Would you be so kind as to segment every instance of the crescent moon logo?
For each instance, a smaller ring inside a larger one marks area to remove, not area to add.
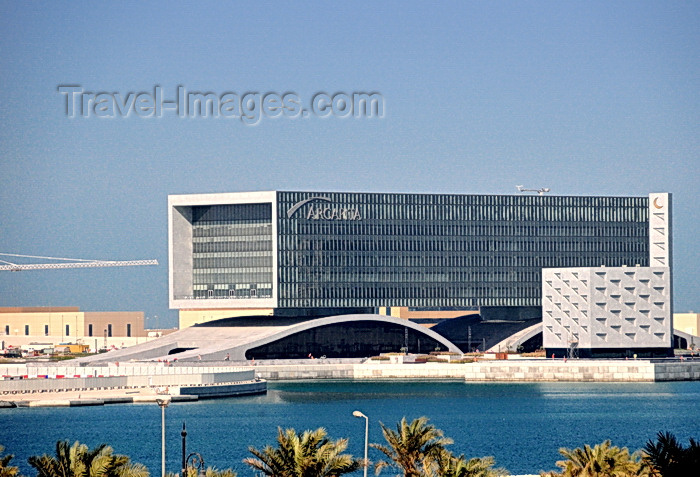
[[[294,213],[300,208],[307,203],[312,202],[310,201],[320,200],[324,201],[331,202],[331,199],[327,197],[315,196],[298,202],[291,207],[287,212],[287,215],[290,219]]]
[[[659,209],[663,208],[663,205],[659,205],[657,202],[659,199],[659,197],[655,197],[653,201],[653,206],[654,204],[655,208]]]

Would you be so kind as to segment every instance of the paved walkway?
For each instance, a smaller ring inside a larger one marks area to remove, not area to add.
[[[150,388],[141,389],[116,389],[81,391],[45,392],[31,393],[23,393],[0,396],[0,406],[5,407],[58,407],[79,406],[100,405],[116,403],[154,403],[160,395]],[[197,396],[187,396],[171,395],[172,401],[186,401],[197,400]]]

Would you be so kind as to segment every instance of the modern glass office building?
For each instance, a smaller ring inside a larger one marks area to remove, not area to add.
[[[169,271],[171,308],[182,309],[272,310],[273,315],[289,310],[310,314],[335,313],[347,310],[372,312],[382,307],[404,307],[430,309],[473,309],[477,307],[541,307],[541,269],[546,268],[649,265],[649,198],[530,195],[466,195],[273,191],[169,196]]]

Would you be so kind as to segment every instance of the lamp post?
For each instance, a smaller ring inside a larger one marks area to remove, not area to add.
[[[165,439],[165,408],[170,404],[171,400],[171,395],[164,395],[155,399],[161,410],[162,417],[161,422],[161,431],[162,437],[161,441],[162,461],[162,472],[161,477],[165,477],[166,473],[166,462]]]
[[[187,477],[187,469],[191,460],[193,467],[198,469],[197,474],[198,477],[205,477],[206,475],[205,464],[203,459],[201,455],[197,451],[189,454],[186,460],[185,473],[183,477]]]
[[[368,425],[369,421],[368,417],[361,412],[357,410],[353,412],[353,416],[360,418],[364,418],[366,422],[365,429],[365,436],[364,457],[364,477],[367,477],[368,467]]]
[[[183,420],[183,425],[181,433],[182,439],[182,472],[181,477],[186,477],[186,438],[187,434],[185,426],[185,422]]]

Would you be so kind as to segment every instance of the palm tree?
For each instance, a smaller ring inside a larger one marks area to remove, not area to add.
[[[13,459],[14,455],[10,454],[0,457],[0,477],[16,477],[19,472],[18,467],[9,465],[10,461]],[[4,450],[4,446],[0,445],[0,455]]]
[[[555,463],[562,469],[561,473],[552,472],[544,475],[560,477],[640,477],[648,475],[640,461],[638,453],[630,454],[627,448],[612,447],[610,439],[593,447],[585,445],[583,449],[577,448],[572,450],[563,448],[558,451],[567,459]]]
[[[686,448],[678,441],[674,435],[669,432],[658,432],[656,442],[649,440],[643,450],[643,461],[649,466],[650,474],[655,477],[672,477],[693,475],[700,466],[700,443],[691,438],[690,445]]]
[[[237,473],[230,468],[219,470],[213,467],[208,467],[205,472],[205,477],[237,477]]]
[[[493,469],[495,462],[494,457],[487,457],[466,459],[463,455],[456,457],[446,450],[439,461],[439,466],[437,472],[437,476],[442,477],[496,477],[508,475],[508,472],[504,469]]]
[[[29,456],[28,463],[38,471],[38,477],[148,477],[149,473],[146,467],[141,464],[131,463],[128,456],[113,454],[113,449],[104,443],[91,451],[87,445],[76,442],[71,446],[67,440],[56,442],[56,455]]]
[[[378,444],[370,444],[373,448],[377,449],[388,457],[389,461],[380,461],[375,464],[375,470],[378,475],[384,467],[393,467],[399,470],[407,477],[424,477],[437,473],[440,466],[440,461],[445,458],[445,446],[454,443],[451,439],[443,437],[443,432],[428,423],[428,418],[420,417],[408,423],[405,417],[397,424],[396,432],[380,423],[384,437],[389,446]]]
[[[300,437],[293,428],[284,430],[280,426],[277,437],[278,447],[267,446],[260,451],[252,446],[248,449],[256,458],[245,458],[244,463],[270,477],[327,477],[338,476],[355,471],[360,468],[362,461],[342,452],[347,448],[347,439],[329,440],[325,428],[319,428],[314,431],[305,430]]]

